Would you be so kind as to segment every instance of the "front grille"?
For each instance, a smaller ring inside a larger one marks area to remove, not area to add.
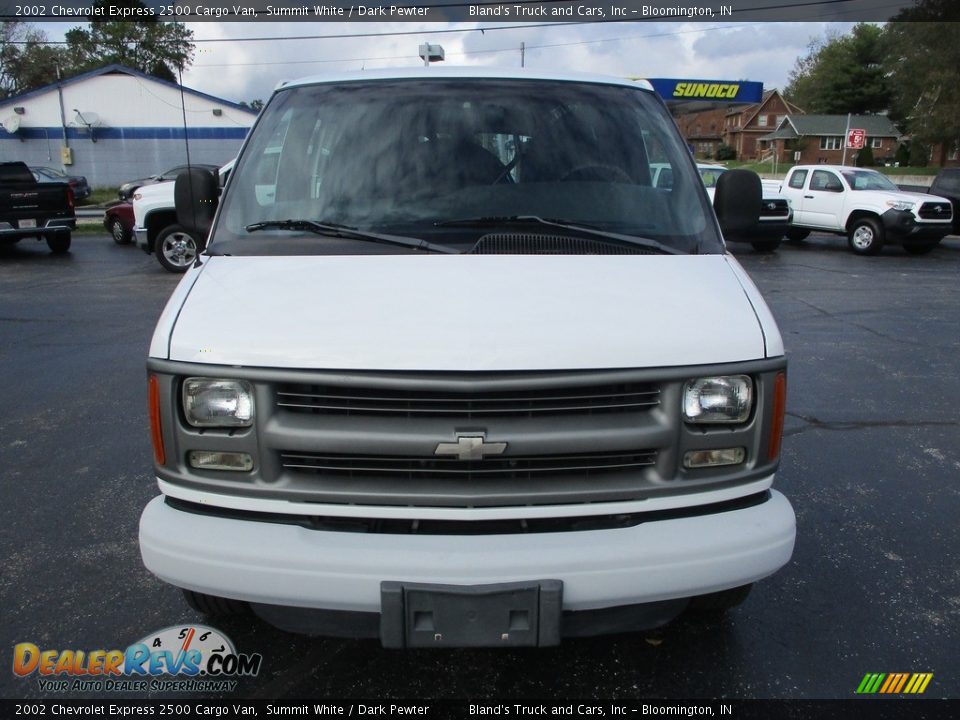
[[[325,454],[281,452],[281,465],[288,470],[314,473],[338,479],[351,479],[357,477],[384,476],[399,480],[486,480],[491,479],[528,480],[539,475],[550,476],[573,474],[583,477],[601,473],[634,471],[656,464],[656,450],[644,450],[633,452],[589,452],[565,455],[515,456],[488,458],[477,461],[466,461],[450,458]]]
[[[583,452],[570,454],[509,456],[470,461],[435,456],[351,455],[322,452],[280,452],[277,457],[287,482],[308,491],[311,502],[409,507],[501,507],[625,501],[645,498],[668,489],[650,475],[657,460],[657,450],[621,451],[611,452]]]
[[[762,203],[762,215],[764,218],[771,217],[787,217],[790,213],[788,202],[784,199],[764,199]]]
[[[470,391],[357,387],[343,387],[314,384],[283,384],[277,388],[277,406],[292,412],[320,414],[337,413],[355,415],[378,415],[396,417],[416,417],[436,416],[455,419],[488,416],[528,416],[536,414],[591,414],[601,412],[634,412],[655,407],[660,403],[660,390],[656,384],[629,382],[607,384],[504,391]]]
[[[920,207],[918,211],[918,216],[923,219],[932,220],[949,220],[951,217],[951,207],[950,203],[942,202],[924,202]]]

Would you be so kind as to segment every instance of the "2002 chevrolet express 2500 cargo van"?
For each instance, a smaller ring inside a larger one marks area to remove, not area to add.
[[[742,601],[751,584],[783,567],[793,552],[796,519],[788,501],[771,487],[778,462],[786,390],[784,349],[776,324],[754,284],[724,248],[723,236],[756,221],[760,207],[760,178],[740,170],[723,174],[712,210],[698,172],[667,111],[648,84],[592,76],[430,68],[324,77],[282,85],[262,112],[219,199],[214,174],[197,169],[179,178],[176,188],[179,222],[209,234],[209,244],[175,290],[155,329],[148,360],[149,408],[160,492],[141,515],[140,544],[146,568],[184,591],[194,608],[212,614],[248,608],[278,626],[306,633],[379,637],[386,647],[555,645],[564,636],[644,628],[666,622],[689,605],[720,608]],[[669,189],[651,186],[650,166],[669,163],[675,179]]]

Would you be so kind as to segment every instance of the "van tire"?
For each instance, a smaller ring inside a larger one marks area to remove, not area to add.
[[[749,584],[710,594],[698,596],[691,599],[687,610],[699,613],[721,613],[731,609],[743,603],[751,592],[753,584]]]
[[[246,602],[209,595],[189,590],[183,589],[182,592],[185,600],[192,609],[204,615],[215,617],[242,615],[249,612],[249,606]]]

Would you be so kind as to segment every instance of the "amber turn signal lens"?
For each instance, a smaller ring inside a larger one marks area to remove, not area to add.
[[[768,460],[776,460],[780,453],[782,436],[784,425],[786,402],[786,378],[785,373],[781,372],[776,375],[774,383],[773,405],[770,426],[770,433],[768,449]]]
[[[165,452],[163,443],[161,419],[160,415],[159,384],[157,377],[150,374],[148,382],[148,406],[150,422],[151,436],[155,461],[157,465],[163,465],[165,462]]]

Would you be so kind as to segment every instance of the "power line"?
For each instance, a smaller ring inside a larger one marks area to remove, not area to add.
[[[753,26],[751,24],[725,25],[711,27],[641,35],[633,35],[568,42],[562,43],[526,44],[526,49],[543,49],[629,40],[645,39],[699,33],[722,29],[736,29]],[[190,69],[227,67],[238,66],[257,66],[361,62],[412,58],[411,54],[387,56],[305,60],[217,63],[194,64]],[[517,52],[517,47],[510,47],[446,53],[451,57],[509,52]]]

